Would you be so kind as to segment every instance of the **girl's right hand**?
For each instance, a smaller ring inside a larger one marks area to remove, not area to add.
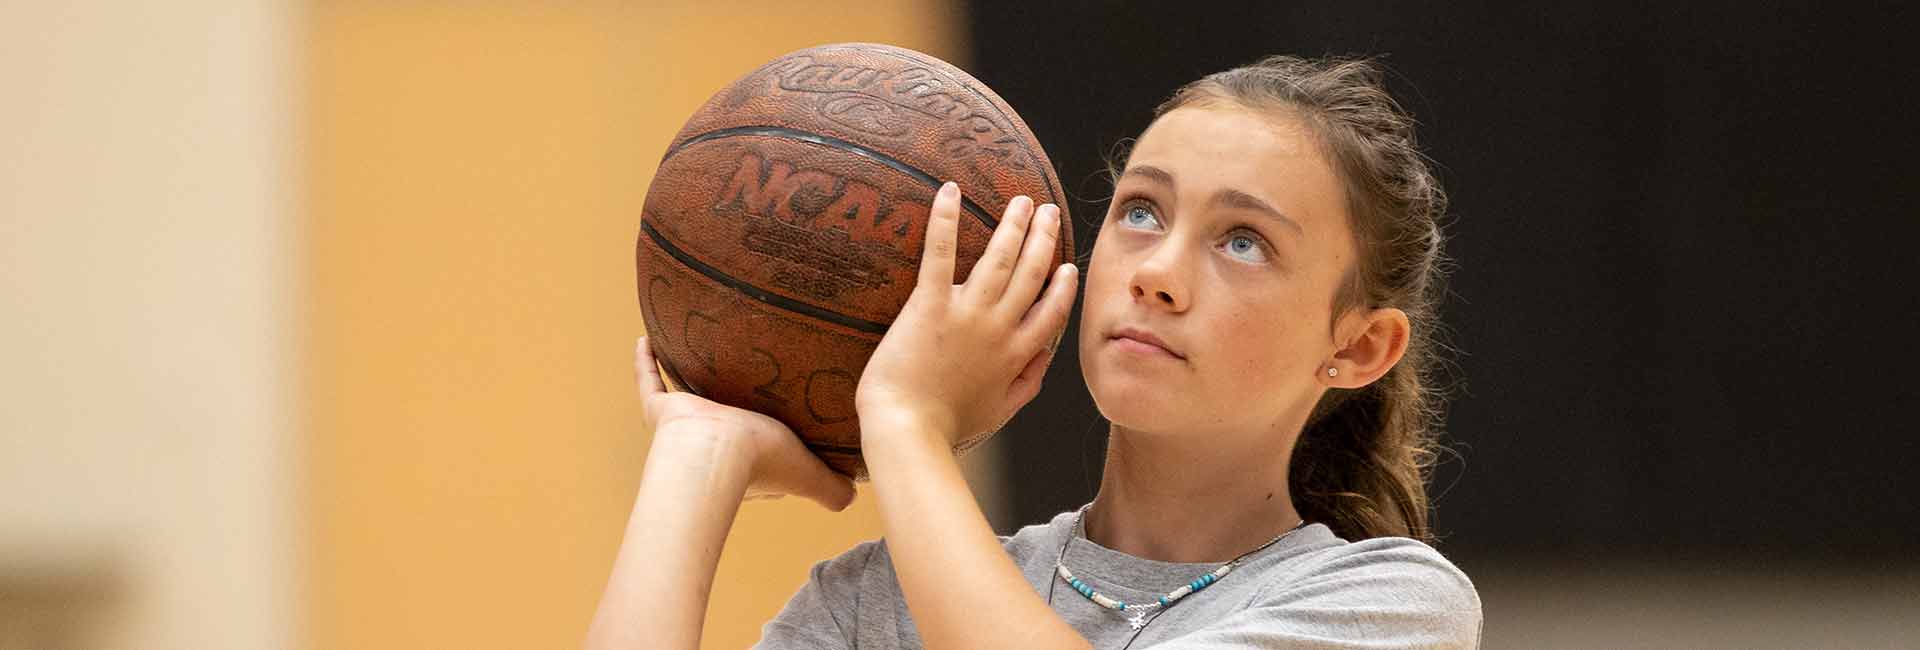
[[[745,499],[769,499],[791,494],[810,499],[833,511],[844,510],[856,496],[851,479],[832,470],[806,447],[797,434],[784,424],[764,414],[724,405],[691,393],[667,391],[646,336],[638,338],[635,353],[635,373],[647,425],[655,437],[650,454],[668,451],[690,455],[679,459],[649,459],[649,464],[660,461],[697,463],[744,462],[751,469]]]

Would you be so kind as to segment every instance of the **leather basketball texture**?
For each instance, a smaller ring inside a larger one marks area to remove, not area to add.
[[[957,181],[964,198],[956,251],[956,283],[966,279],[1009,201],[1019,195],[1060,206],[1063,224],[1072,224],[1053,166],[1021,118],[982,82],[933,56],[883,44],[850,43],[813,47],[781,56],[723,88],[691,117],[667,149],[647,194],[636,246],[637,295],[656,358],[671,384],[709,399],[763,413],[786,423],[834,470],[864,479],[854,395],[861,371],[915,286],[930,206],[941,183]],[[1074,259],[1071,228],[1063,226],[1054,265]],[[965,451],[993,432],[962,441],[955,452]],[[967,355],[976,351],[955,349],[942,354]]]

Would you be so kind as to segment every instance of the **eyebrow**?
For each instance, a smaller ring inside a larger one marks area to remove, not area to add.
[[[1229,208],[1246,210],[1261,213],[1294,230],[1296,234],[1304,236],[1304,228],[1296,221],[1290,218],[1263,200],[1244,191],[1232,188],[1226,188],[1216,192],[1211,201],[1215,205]],[[1129,166],[1122,174],[1122,178],[1130,176],[1138,176],[1172,189],[1176,187],[1173,175],[1166,170],[1149,165]]]

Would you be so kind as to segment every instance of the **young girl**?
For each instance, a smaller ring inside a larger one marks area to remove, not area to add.
[[[1079,350],[1089,391],[1111,426],[1102,482],[1094,502],[1001,539],[978,509],[949,450],[953,442],[995,429],[1034,397],[1070,310],[1078,276],[1071,263],[1048,269],[1061,223],[1056,206],[1013,200],[981,260],[961,285],[953,278],[959,191],[949,183],[936,194],[917,287],[864,370],[856,394],[864,448],[886,536],[814,566],[810,580],[763,631],[762,648],[1469,648],[1478,646],[1481,606],[1469,578],[1428,545],[1426,481],[1439,405],[1428,384],[1441,262],[1443,195],[1413,140],[1411,122],[1383,90],[1378,70],[1366,62],[1273,57],[1188,84],[1162,105],[1125,160],[1088,266]],[[742,498],[795,493],[838,511],[853,499],[853,486],[809,453],[790,430],[771,418],[664,389],[644,337],[635,353],[641,396],[655,435],[627,533],[588,639],[592,647],[696,648],[721,546]]]

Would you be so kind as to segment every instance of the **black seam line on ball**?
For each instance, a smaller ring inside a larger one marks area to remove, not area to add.
[[[662,249],[685,265],[717,282],[764,303],[790,311],[865,332],[884,335],[888,328],[887,324],[852,317],[768,292],[719,270],[695,258],[671,243],[648,223],[644,215],[640,225],[644,233]]]
[[[851,455],[861,455],[861,448],[853,446],[836,445],[807,441],[802,444],[812,450],[824,452]]]
[[[843,149],[881,163],[910,176],[937,191],[943,181],[903,161],[855,143],[828,136],[790,128],[769,126],[745,126],[721,129],[696,135],[669,149],[662,159],[663,163],[684,148],[701,142],[732,137],[757,135],[791,139]],[[991,230],[997,228],[997,220],[989,216],[985,210],[963,194],[961,198],[963,208]]]

